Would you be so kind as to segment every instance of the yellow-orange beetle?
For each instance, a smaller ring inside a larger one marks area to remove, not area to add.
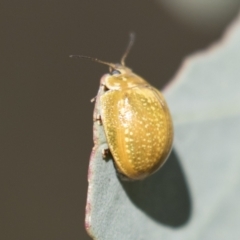
[[[131,33],[129,45],[121,60],[121,64],[115,64],[102,61],[97,59],[84,56],[80,56],[108,65],[110,68],[110,73],[106,74],[101,78],[99,91],[96,100],[96,104],[100,104],[99,116],[95,118],[100,120],[103,125],[108,145],[118,171],[128,179],[134,180],[143,179],[156,171],[163,165],[171,150],[173,139],[173,129],[171,116],[166,103],[161,93],[142,78],[134,73],[130,69],[125,66],[125,59],[134,41],[134,35]]]

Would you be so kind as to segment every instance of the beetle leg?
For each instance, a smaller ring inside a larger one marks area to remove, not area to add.
[[[109,157],[110,151],[108,148],[104,148],[103,150],[102,148],[102,155],[103,159],[107,159],[108,155]]]
[[[99,122],[97,123],[100,125],[102,125],[102,120],[100,115],[98,114],[95,116],[94,117],[93,121]]]
[[[95,101],[96,101],[97,96],[96,96],[90,100],[91,103]]]

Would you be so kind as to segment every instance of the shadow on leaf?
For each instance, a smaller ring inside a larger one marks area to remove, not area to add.
[[[135,205],[153,219],[158,222],[162,224],[168,225],[172,227],[179,227],[187,223],[190,217],[191,213],[191,203],[190,194],[184,174],[176,154],[173,150],[163,168],[156,173],[144,180],[140,181],[129,182],[121,181],[122,185],[130,199]]]

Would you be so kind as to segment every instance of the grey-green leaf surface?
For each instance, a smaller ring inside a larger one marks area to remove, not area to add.
[[[101,150],[107,146],[102,126],[94,123],[94,138],[96,143],[91,156],[89,170],[89,183],[86,213],[86,228],[90,235],[97,240],[187,240],[214,240],[239,239],[240,233],[239,223],[240,219],[240,112],[240,18],[235,21],[222,40],[207,50],[198,53],[188,58],[171,84],[165,89],[164,94],[172,112],[175,130],[174,149],[169,159],[162,169],[152,176],[143,181],[125,182],[118,179],[112,160],[103,161]]]

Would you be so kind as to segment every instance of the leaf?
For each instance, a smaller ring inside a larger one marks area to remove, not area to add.
[[[154,175],[142,181],[130,182],[119,181],[112,160],[104,161],[102,157],[101,149],[107,146],[102,126],[94,124],[94,133],[95,145],[91,157],[89,169],[89,183],[86,213],[86,227],[88,232],[94,239],[103,240],[142,240],[149,239],[154,240],[164,239],[191,240],[238,239],[240,235],[240,193],[239,189],[240,183],[240,84],[240,19],[239,17],[222,40],[207,50],[198,53],[187,59],[173,82],[165,90],[165,95],[173,116],[175,131],[174,150],[164,167]]]

